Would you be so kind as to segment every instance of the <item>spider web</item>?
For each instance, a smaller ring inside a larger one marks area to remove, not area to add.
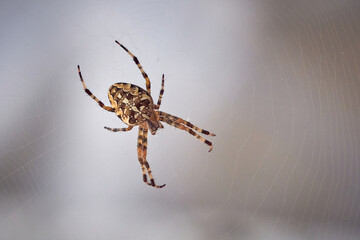
[[[0,239],[300,239],[360,239],[359,175],[360,117],[360,69],[360,6],[358,1],[309,0],[305,1],[242,1],[131,1],[66,2],[16,1],[0,4],[0,22],[3,32],[0,44],[1,102],[2,115],[0,127]],[[85,82],[90,90],[107,105],[107,87],[116,82],[129,82],[145,88],[145,81],[129,56],[113,42],[116,38],[137,56],[151,80],[153,98],[157,99],[161,83],[161,75],[165,73],[165,91],[161,110],[183,118],[216,134],[214,138],[208,137],[215,149],[209,154],[207,146],[185,132],[167,125],[154,136],[149,135],[148,160],[158,184],[168,184],[163,190],[153,189],[143,184],[136,151],[137,128],[125,133],[110,133],[102,127],[126,127],[115,115],[104,111],[84,93],[75,67],[80,64]]]

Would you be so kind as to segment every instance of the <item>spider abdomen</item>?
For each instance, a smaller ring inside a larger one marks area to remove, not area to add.
[[[154,107],[152,98],[147,91],[138,86],[128,83],[116,83],[109,88],[108,95],[111,105],[115,110],[115,112],[122,121],[129,126],[133,126],[138,125],[150,118],[151,113],[154,111]]]

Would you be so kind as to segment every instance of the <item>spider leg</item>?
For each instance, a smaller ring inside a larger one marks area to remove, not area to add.
[[[126,128],[110,128],[105,126],[104,128],[110,131],[114,132],[125,131],[123,132],[127,131],[130,131],[133,127],[134,126],[129,126]]]
[[[152,175],[151,169],[146,159],[147,151],[147,139],[148,129],[144,128],[139,126],[138,148],[138,155],[142,170],[143,174],[143,179],[145,183],[156,188],[161,188],[165,186],[167,184],[160,185],[156,185],[154,179]],[[150,182],[147,181],[147,177],[146,175],[146,171],[148,172],[147,173],[150,179]],[[147,168],[145,172],[145,170],[144,165]],[[140,157],[139,152],[139,150],[141,155]]]
[[[163,98],[164,88],[164,73],[162,76],[162,84],[158,100],[157,105],[156,104],[155,109],[159,109],[161,104],[162,96]]]
[[[159,111],[158,110],[159,115],[164,117],[174,122],[179,123],[185,125],[190,128],[203,134],[212,136],[216,136],[215,134],[208,132],[210,131],[205,130],[193,125],[193,124],[185,120],[167,113]]]
[[[151,90],[150,81],[148,76],[144,70],[143,69],[141,65],[136,56],[135,56],[125,47],[116,40],[114,41],[125,50],[133,59],[133,60],[138,67],[146,81],[146,87],[147,91],[151,96]]]
[[[141,169],[142,169],[143,181],[148,184],[149,184],[147,180],[147,178],[145,166],[143,162],[143,158],[142,145],[142,130],[141,132],[139,128],[138,140],[137,147],[138,159],[140,163]]]
[[[115,111],[115,109],[111,107],[107,106],[104,105],[104,103],[94,96],[91,92],[86,86],[83,79],[80,69],[80,67],[78,64],[78,70],[79,76],[83,86],[85,92],[93,99],[99,104],[99,106],[108,111],[113,112]]]
[[[160,115],[160,121],[166,122],[168,124],[176,128],[187,131],[187,132],[195,137],[206,144],[210,147],[209,152],[212,151],[213,147],[212,143],[199,135],[190,128],[185,126],[180,123],[173,120],[167,117]]]

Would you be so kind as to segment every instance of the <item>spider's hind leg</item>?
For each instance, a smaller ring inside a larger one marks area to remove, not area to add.
[[[146,87],[147,91],[151,96],[151,90],[150,81],[148,76],[144,70],[143,69],[139,61],[136,56],[135,56],[124,46],[116,40],[114,41],[125,50],[133,59],[133,60],[138,67],[146,81]]]
[[[85,92],[93,99],[99,104],[99,106],[108,111],[113,112],[115,111],[115,109],[111,107],[107,106],[105,106],[105,104],[93,95],[91,91],[86,87],[88,86],[86,86],[84,81],[80,70],[80,66],[78,64],[77,68],[78,66],[78,73],[83,86]]]
[[[155,109],[159,109],[161,104],[162,99],[164,91],[164,73],[162,76],[162,84],[159,96],[158,101],[155,107]]]

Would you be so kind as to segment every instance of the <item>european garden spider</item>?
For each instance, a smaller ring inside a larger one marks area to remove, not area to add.
[[[137,149],[138,157],[142,170],[143,180],[146,184],[160,189],[166,185],[156,185],[149,165],[146,159],[147,151],[147,142],[148,128],[153,136],[155,134],[158,128],[164,128],[160,121],[161,121],[180,129],[186,131],[200,140],[210,147],[209,152],[211,151],[213,147],[211,142],[202,137],[195,132],[196,131],[206,135],[215,136],[215,134],[197,127],[191,123],[180,118],[158,110],[159,109],[164,91],[164,73],[162,76],[162,84],[157,104],[155,105],[151,96],[150,80],[136,57],[125,47],[117,41],[114,41],[120,46],[133,58],[133,60],[141,72],[146,81],[146,91],[138,86],[128,83],[115,83],[109,88],[108,97],[112,107],[107,106],[92,94],[85,84],[80,70],[80,66],[78,64],[78,73],[84,89],[87,94],[98,103],[100,107],[110,112],[113,112],[129,127],[125,128],[115,128],[103,127],[106,129],[113,132],[124,131],[129,131],[135,126],[139,126]],[[150,181],[147,180],[147,174],[150,179]]]

